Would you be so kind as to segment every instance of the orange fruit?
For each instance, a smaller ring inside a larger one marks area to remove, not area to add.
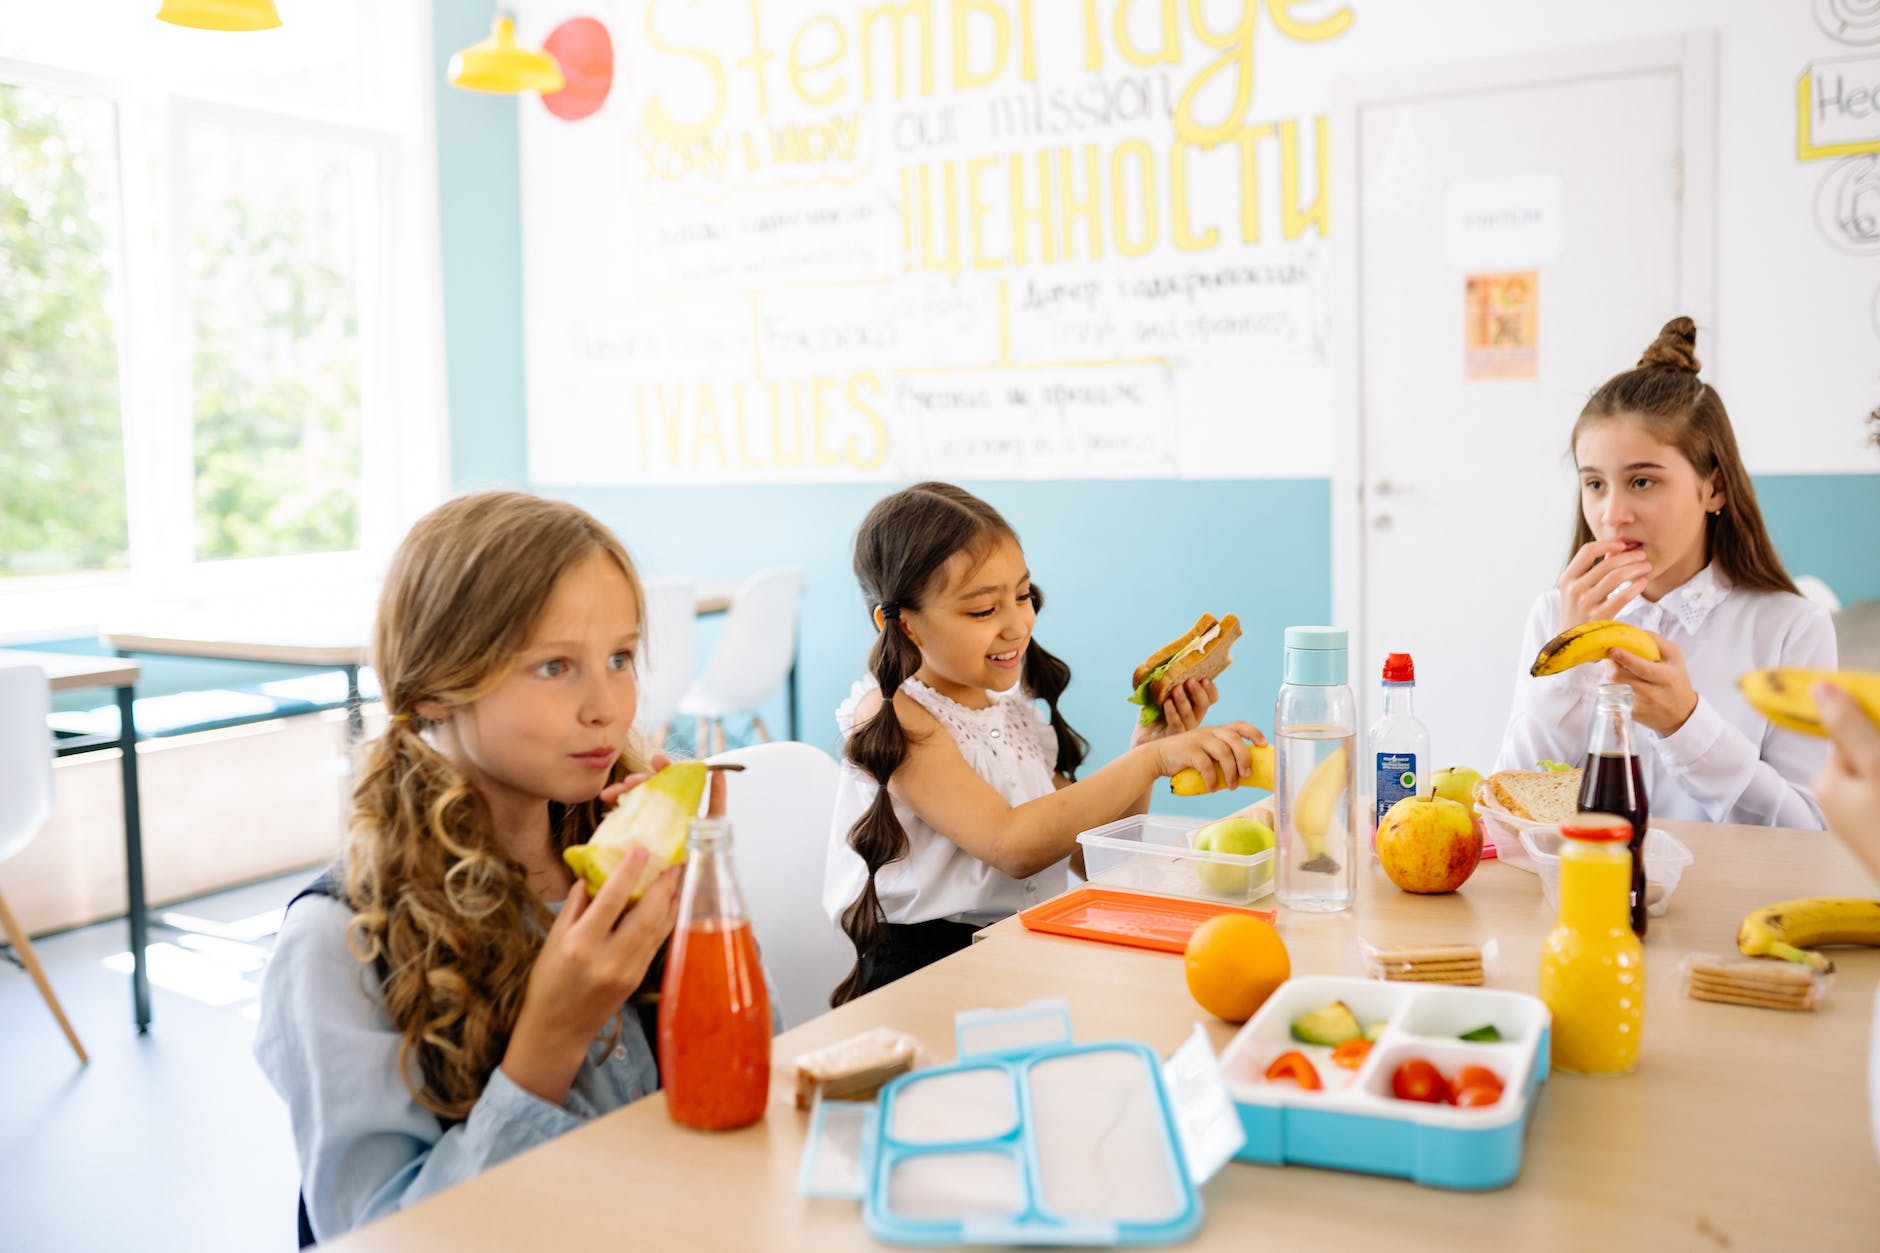
[[[1270,924],[1249,914],[1225,913],[1208,920],[1194,931],[1185,949],[1185,976],[1190,993],[1203,1009],[1225,1020],[1238,1023],[1247,1020],[1279,985],[1290,977],[1290,959],[1283,942]]]

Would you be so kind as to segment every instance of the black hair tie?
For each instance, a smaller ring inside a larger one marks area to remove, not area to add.
[[[883,602],[878,606],[878,610],[884,620],[898,620],[902,606],[897,602],[890,600]]]

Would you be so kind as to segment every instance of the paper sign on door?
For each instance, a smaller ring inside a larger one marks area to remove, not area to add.
[[[1466,380],[1531,379],[1538,376],[1538,270],[1470,274],[1466,279],[1464,343]]]

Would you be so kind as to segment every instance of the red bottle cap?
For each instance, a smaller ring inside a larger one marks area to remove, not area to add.
[[[1414,665],[1411,655],[1406,653],[1389,653],[1384,664],[1382,675],[1384,681],[1406,683],[1414,682]]]
[[[1634,834],[1632,823],[1622,816],[1606,813],[1579,813],[1572,818],[1561,821],[1560,828],[1563,837],[1594,842],[1629,842]]]

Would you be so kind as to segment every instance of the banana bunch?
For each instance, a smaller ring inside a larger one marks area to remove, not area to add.
[[[1738,678],[1739,688],[1752,705],[1775,725],[1802,733],[1820,736],[1825,734],[1812,693],[1815,683],[1826,682],[1838,687],[1859,703],[1876,722],[1880,722],[1880,674],[1851,671],[1829,671],[1794,668],[1754,670]]]
[[[1271,791],[1275,784],[1275,751],[1272,745],[1254,745],[1248,744],[1251,761],[1251,774],[1240,782],[1247,785]],[[1199,796],[1210,791],[1200,770],[1190,767],[1177,772],[1170,780],[1171,791],[1177,796]]]
[[[1311,857],[1300,866],[1302,870],[1331,873],[1339,869],[1338,863],[1326,851],[1326,836],[1331,826],[1338,800],[1345,792],[1348,784],[1347,773],[1348,749],[1342,745],[1317,763],[1296,795],[1292,811],[1295,829]]]
[[[1611,649],[1624,649],[1650,661],[1661,661],[1661,652],[1649,633],[1631,624],[1608,620],[1594,620],[1564,630],[1542,647],[1529,671],[1535,677],[1555,675],[1587,662],[1604,660]]]
[[[616,807],[601,822],[587,843],[564,848],[562,857],[572,869],[586,880],[590,894],[598,894],[606,879],[636,843],[647,848],[649,855],[629,898],[636,901],[664,869],[685,860],[689,825],[697,812],[707,784],[708,766],[700,761],[672,763],[624,795]]]
[[[1880,946],[1880,901],[1854,898],[1805,898],[1776,903],[1751,912],[1740,926],[1737,941],[1740,952],[1749,957],[1774,957],[1805,964],[1824,972],[1833,970],[1833,963],[1820,953],[1810,951],[1811,946],[1838,944]]]

